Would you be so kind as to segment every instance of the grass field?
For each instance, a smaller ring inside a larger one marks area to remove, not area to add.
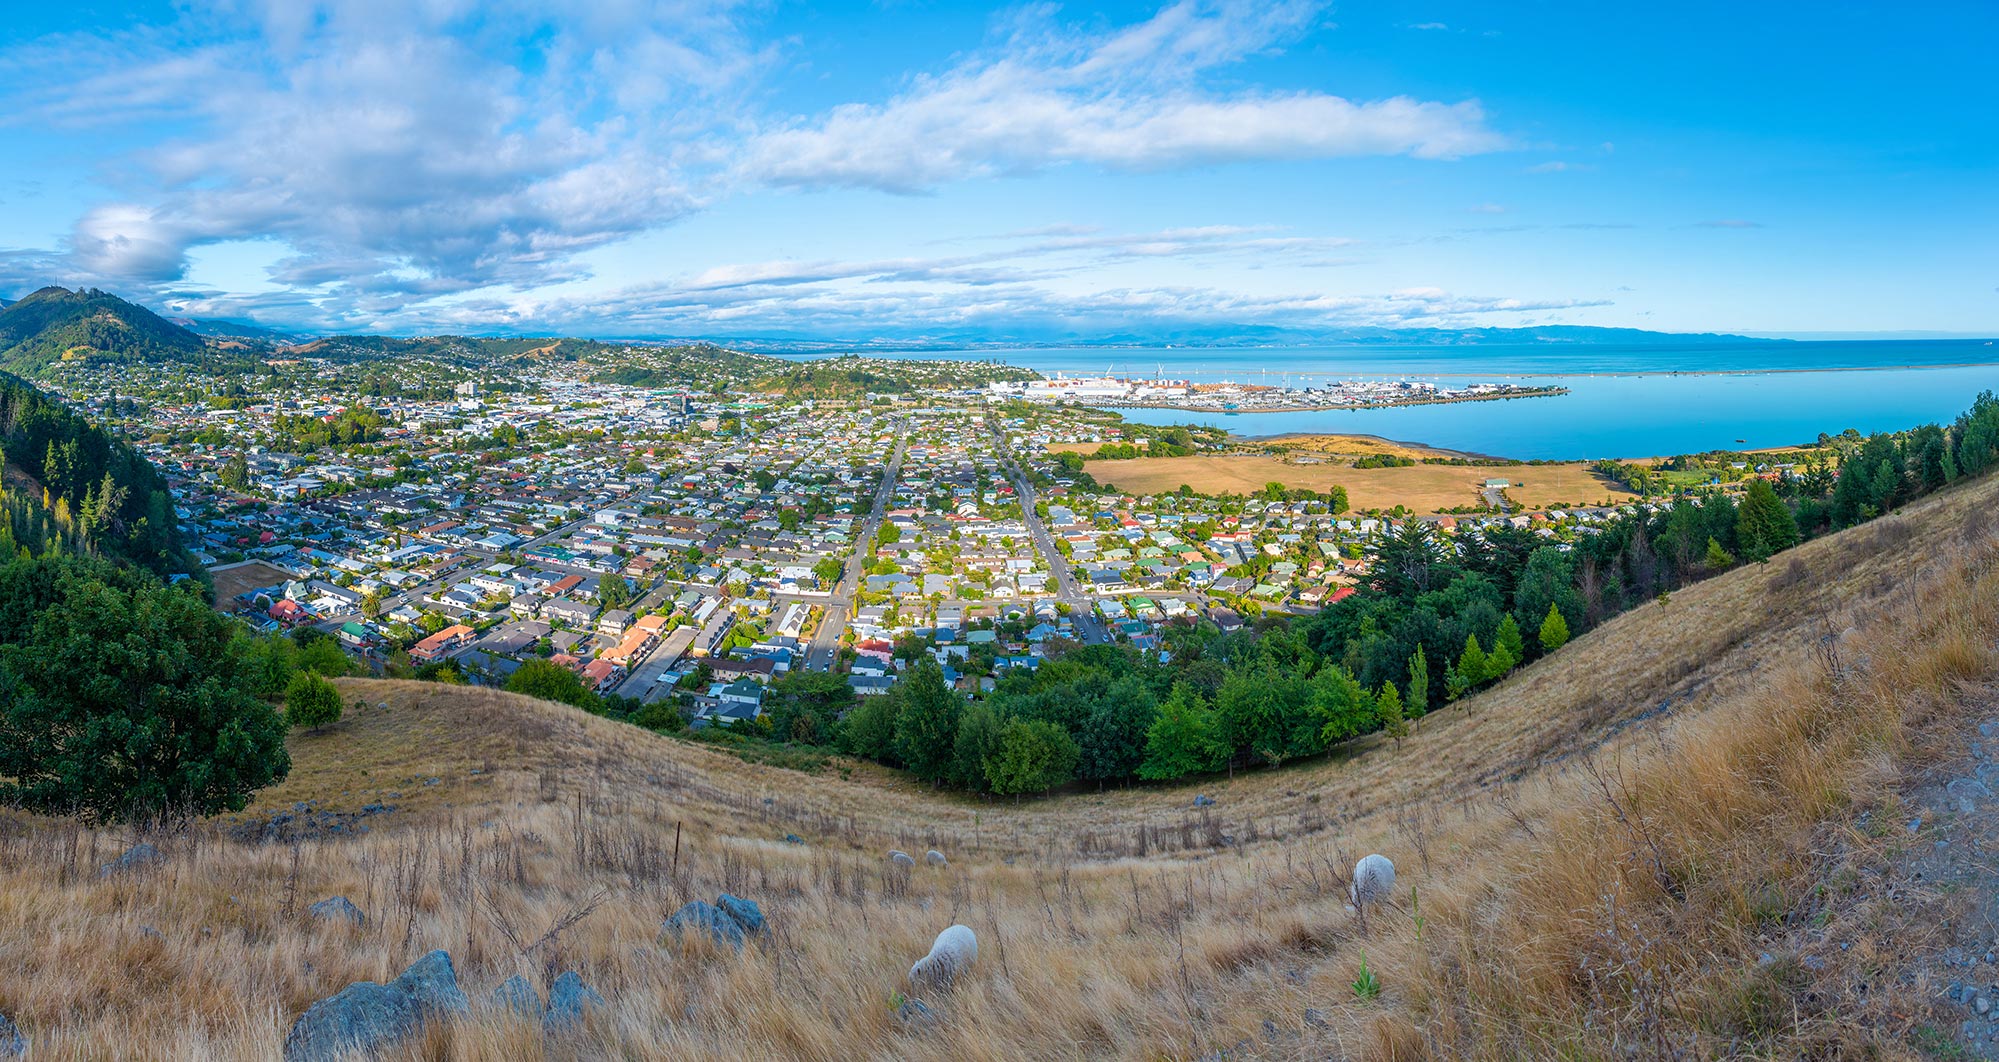
[[[1952,1028],[1937,986],[1906,976],[1912,925],[1939,927],[1937,890],[1897,875],[1898,846],[1912,844],[1899,788],[1990,717],[1999,665],[1999,560],[1991,528],[1999,477],[1941,492],[1894,516],[1689,587],[1620,615],[1478,696],[1422,718],[1401,746],[1377,737],[1287,769],[1014,803],[953,798],[879,769],[782,772],[557,705],[490,690],[345,678],[342,693],[367,705],[322,733],[292,735],[293,777],[258,800],[258,818],[310,801],[340,808],[402,794],[367,832],[288,845],[243,843],[226,820],[158,841],[167,861],[142,875],[96,874],[133,837],[0,812],[0,1008],[34,1038],[34,1058],[275,1058],[296,1015],[354,980],[386,980],[429,948],[447,948],[475,1002],[515,972],[540,985],[576,969],[611,1002],[566,1042],[489,1009],[418,1039],[391,1058],[1010,1059],[1362,1058],[1902,1058],[1922,1028]],[[661,916],[723,890],[759,901],[773,928],[743,953],[659,937]],[[890,1002],[933,934],[956,921],[978,932],[979,962],[953,989],[923,993],[938,1021],[905,1026]],[[1399,895],[1362,920],[1344,903],[1347,868],[1371,850],[1395,859]],[[313,922],[304,905],[343,894],[370,916],[361,928]],[[887,848],[947,853],[950,866],[894,870]],[[1383,989],[1365,1000],[1351,988],[1364,957]]]
[[[211,570],[218,604],[225,608],[231,607],[236,596],[256,588],[268,586],[290,579],[290,574],[269,565],[255,561],[218,571]]]
[[[1487,478],[1503,478],[1517,485],[1507,491],[1516,504],[1531,508],[1580,503],[1622,502],[1635,496],[1579,463],[1553,465],[1493,467],[1426,465],[1358,470],[1332,458],[1320,464],[1298,464],[1271,456],[1194,456],[1091,462],[1086,469],[1098,481],[1135,494],[1169,493],[1185,483],[1204,493],[1253,493],[1271,482],[1323,491],[1334,485],[1345,486],[1353,509],[1390,509],[1399,504],[1421,514],[1481,502],[1481,486]]]

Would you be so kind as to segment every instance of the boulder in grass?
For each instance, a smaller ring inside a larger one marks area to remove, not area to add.
[[[739,924],[746,933],[754,935],[763,932],[766,926],[766,921],[757,902],[738,898],[726,892],[718,896],[717,905],[720,909]]]
[[[431,1021],[467,1012],[470,1005],[458,985],[450,956],[440,949],[424,956],[388,985],[359,981],[331,998],[314,1003],[295,1023],[284,1041],[285,1062],[335,1062],[358,1053],[374,1054],[416,1033]]]
[[[573,971],[561,974],[552,985],[544,1018],[545,1028],[551,1032],[564,1031],[581,1022],[588,1013],[606,1006],[604,998],[582,981],[581,977]]]
[[[1194,807],[1210,807],[1215,805],[1215,800],[1211,797],[1205,794],[1200,794],[1195,797],[1193,803]]]
[[[686,904],[662,923],[662,934],[670,933],[678,939],[688,930],[707,933],[719,944],[725,944],[741,952],[745,942],[745,932],[742,924],[719,907],[697,900]]]
[[[154,846],[148,843],[141,843],[132,846],[115,860],[100,867],[100,877],[108,877],[134,872],[163,862],[163,857]]]
[[[0,1014],[0,1059],[23,1058],[27,1053],[29,1044],[25,1036],[13,1022],[4,1014]]]
[[[495,989],[488,1001],[495,1010],[510,1011],[524,1018],[536,1020],[542,1019],[544,1008],[539,993],[525,977],[517,974],[508,979]]]
[[[366,915],[344,896],[336,896],[311,905],[307,912],[315,919],[322,921],[345,921],[357,928],[364,926],[366,922]]]

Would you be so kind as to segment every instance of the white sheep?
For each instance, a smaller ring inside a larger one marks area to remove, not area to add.
[[[906,853],[899,850],[891,850],[888,855],[888,859],[893,865],[906,868],[915,866],[915,860]]]
[[[972,929],[963,925],[952,925],[938,935],[928,955],[916,962],[910,969],[909,977],[912,984],[932,984],[946,987],[961,974],[965,973],[976,959],[978,948],[976,937]]]
[[[929,865],[941,867],[948,865],[946,857],[940,852],[934,849],[926,852],[925,860]]]
[[[1356,906],[1363,908],[1367,905],[1385,900],[1389,897],[1394,887],[1395,871],[1393,864],[1388,858],[1379,854],[1369,854],[1356,863],[1350,894]]]

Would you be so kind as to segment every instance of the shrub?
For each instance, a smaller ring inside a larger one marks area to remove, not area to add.
[[[317,730],[336,722],[342,717],[343,704],[337,688],[330,682],[311,671],[300,671],[294,675],[286,690],[286,720],[292,727]]]

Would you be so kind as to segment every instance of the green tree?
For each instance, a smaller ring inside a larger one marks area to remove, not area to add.
[[[311,671],[300,671],[294,675],[287,687],[285,697],[285,719],[290,726],[316,731],[339,721],[343,710],[343,703],[337,688],[330,682]]]
[[[817,562],[813,569],[814,575],[822,586],[830,587],[838,582],[844,571],[844,564],[835,557],[826,557]]]
[[[1570,632],[1564,616],[1555,605],[1550,604],[1547,614],[1541,625],[1537,637],[1543,653],[1550,653],[1562,647],[1570,639]]]
[[[1738,509],[1737,541],[1742,553],[1746,559],[1761,561],[1782,550],[1797,544],[1800,536],[1794,515],[1768,482],[1759,478],[1752,480]]]
[[[1149,689],[1136,676],[1128,675],[1109,686],[1084,715],[1075,734],[1080,753],[1077,771],[1081,778],[1100,783],[1129,778],[1136,774],[1143,757],[1148,732],[1157,714],[1156,701]]]
[[[948,778],[954,757],[957,719],[962,702],[960,697],[946,685],[939,665],[926,657],[904,676],[891,694],[902,702],[895,725],[895,743],[897,754],[906,768],[921,779],[937,784]]]
[[[1398,748],[1409,732],[1409,726],[1404,711],[1402,700],[1395,686],[1391,683],[1384,682],[1376,702],[1382,730],[1393,740]]]
[[[1315,704],[1321,723],[1320,735],[1321,747],[1370,731],[1379,721],[1375,700],[1344,666],[1327,663],[1314,678]]]
[[[237,492],[246,491],[250,484],[249,470],[246,458],[239,454],[231,457],[224,465],[219,474],[219,479],[223,485]]]
[[[1455,666],[1460,688],[1453,700],[1486,681],[1489,667],[1488,658],[1475,634],[1468,634],[1462,653]]]
[[[1513,614],[1508,613],[1502,619],[1495,637],[1495,653],[1504,652],[1512,662],[1513,666],[1525,661],[1525,648],[1522,634]],[[1500,669],[1499,674],[1503,675],[1505,671]]]
[[[766,717],[777,740],[819,744],[831,742],[838,718],[853,704],[854,692],[842,676],[834,673],[799,668],[789,671],[772,683],[766,703]]]
[[[309,630],[318,637],[309,637],[302,640],[297,659],[298,666],[326,677],[339,677],[349,674],[352,669],[352,662],[335,638],[322,632],[302,627],[298,633]]]
[[[1710,537],[1708,543],[1703,562],[1704,566],[1711,571],[1720,571],[1734,564],[1735,558],[1723,548],[1717,539]]]
[[[580,677],[569,668],[545,659],[533,659],[524,663],[508,677],[505,687],[508,691],[546,700],[588,709],[597,699],[584,685]]]
[[[1005,724],[986,702],[978,702],[967,706],[961,713],[955,738],[950,778],[953,783],[967,790],[978,792],[989,790],[990,784],[986,772],[987,761],[998,751]]]
[[[1423,646],[1419,643],[1409,660],[1406,708],[1408,715],[1413,717],[1425,715],[1429,708],[1429,685],[1430,679],[1429,666]]]
[[[1015,719],[1008,722],[1001,733],[998,750],[986,761],[987,779],[995,794],[1010,795],[1037,791],[1045,792],[1067,782],[1072,775],[1079,753],[1076,744],[1066,731],[1057,724],[1044,720]]]
[[[893,765],[899,763],[896,752],[897,725],[902,699],[892,692],[888,694],[860,697],[857,704],[842,720],[838,732],[839,744],[851,754]]]
[[[1143,758],[1137,770],[1138,777],[1152,781],[1162,781],[1218,770],[1225,765],[1228,751],[1217,735],[1218,726],[1215,714],[1191,683],[1176,683],[1167,700],[1160,705],[1146,736]]]
[[[186,590],[156,586],[122,590],[76,571],[59,578],[51,607],[40,609],[25,638],[0,652],[0,801],[45,814],[82,816],[86,821],[179,825],[192,818],[242,809],[256,790],[283,778],[290,768],[283,718],[260,698],[241,665],[247,643],[238,636],[238,625]]]

